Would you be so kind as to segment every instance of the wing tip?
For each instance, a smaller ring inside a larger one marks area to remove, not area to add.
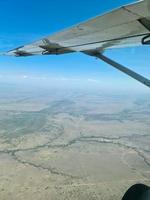
[[[0,52],[0,56],[7,56],[7,52]]]

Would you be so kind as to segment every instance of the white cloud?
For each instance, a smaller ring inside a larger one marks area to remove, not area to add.
[[[26,79],[29,77],[27,75],[23,75],[23,78]]]
[[[99,83],[100,83],[100,81],[96,79],[89,78],[88,81],[88,82]]]

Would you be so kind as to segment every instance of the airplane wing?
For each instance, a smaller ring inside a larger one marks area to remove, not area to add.
[[[22,46],[7,52],[3,55],[18,56],[46,55],[61,54],[75,52],[82,52],[88,55],[96,57],[111,65],[115,68],[119,70],[142,83],[150,88],[150,80],[137,73],[126,67],[118,63],[103,55],[103,53],[106,49],[126,47],[134,45],[146,44],[150,44],[150,0],[142,0],[130,5],[124,6],[111,12],[105,14],[101,16],[98,16],[86,22],[77,25],[63,31],[59,32],[47,37],[40,40],[27,45]]]
[[[133,4],[127,5],[113,11],[105,14],[101,16],[98,16],[90,20],[72,27],[63,31],[59,32],[35,42],[17,48],[12,50],[5,53],[5,55],[18,56],[44,55],[57,54],[61,54],[73,52],[83,52],[87,51],[96,50],[102,52],[107,49],[125,47],[133,45],[139,45],[145,42],[146,38],[150,35],[150,9],[148,5],[149,0],[146,1],[140,1]]]

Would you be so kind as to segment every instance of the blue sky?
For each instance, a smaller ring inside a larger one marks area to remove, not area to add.
[[[29,43],[36,40],[73,25],[105,12],[111,10],[124,4],[134,2],[131,0],[78,0],[74,1],[68,0],[0,0],[0,52],[12,49],[23,44]],[[17,79],[18,77],[27,80],[28,78],[36,80],[44,80],[44,78],[52,79],[57,81],[59,80],[64,81],[71,80],[75,81],[83,80],[97,84],[101,84],[116,85],[120,84],[125,88],[129,85],[133,85],[134,88],[139,87],[143,89],[145,87],[138,83],[100,61],[82,54],[78,53],[76,54],[72,54],[57,56],[43,56],[21,58],[5,57],[0,57],[0,78],[6,81],[10,79]],[[135,48],[131,48],[108,51],[108,55],[113,58],[137,71],[147,76],[150,72],[148,58],[150,51],[148,47],[137,47]]]

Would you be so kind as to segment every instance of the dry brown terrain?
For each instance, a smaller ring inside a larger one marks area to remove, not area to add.
[[[12,88],[10,93],[4,90],[0,95],[0,199],[3,200],[68,200],[111,200],[113,199],[120,200],[123,194],[132,184],[139,183],[145,183],[150,185],[150,107],[149,99],[150,95],[146,94],[145,95],[109,94],[97,91],[90,92],[86,91],[65,91],[45,90],[31,91],[18,89],[12,90]]]

